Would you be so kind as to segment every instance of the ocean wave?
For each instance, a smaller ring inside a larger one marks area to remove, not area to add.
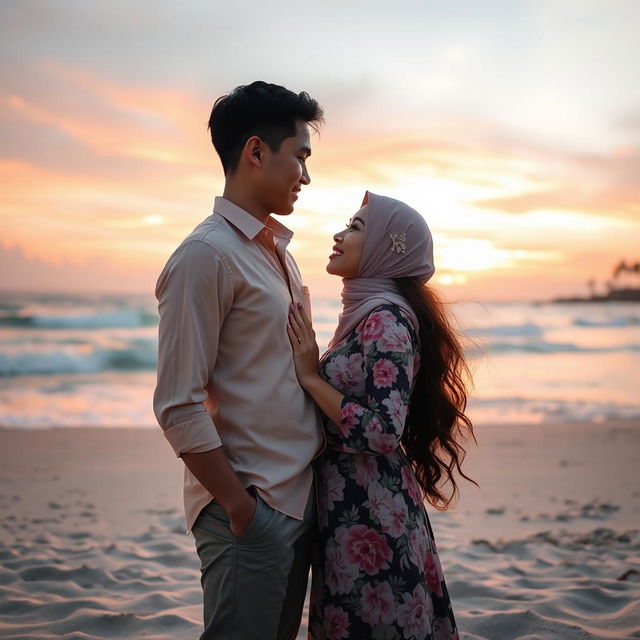
[[[620,328],[636,326],[640,326],[640,317],[632,316],[621,316],[605,320],[597,320],[581,317],[574,319],[573,326],[589,328]]]
[[[22,328],[49,329],[94,329],[117,328],[135,328],[153,326],[159,322],[156,314],[152,314],[142,309],[126,309],[115,311],[103,311],[92,313],[62,314],[7,314],[0,317],[0,326]]]
[[[89,374],[107,371],[154,370],[157,365],[157,344],[156,340],[134,339],[119,346],[106,348],[93,346],[87,343],[75,345],[59,345],[52,350],[30,349],[16,351],[0,352],[0,377],[9,377],[27,375],[60,374],[69,374],[78,373]]]
[[[492,353],[500,353],[517,352],[549,354],[556,353],[568,353],[589,352],[593,350],[580,347],[573,343],[554,343],[542,341],[537,342],[521,343],[497,342],[490,342],[487,346],[488,351]]]
[[[482,351],[493,353],[504,353],[515,352],[545,354],[568,353],[595,353],[636,352],[640,351],[640,344],[629,344],[600,347],[588,347],[575,344],[570,342],[566,343],[541,341],[522,343],[497,342],[490,342],[482,347]]]
[[[472,336],[510,337],[524,337],[540,335],[544,332],[543,328],[533,322],[513,325],[500,325],[484,327],[475,327],[465,330],[465,333]]]
[[[562,400],[555,398],[546,398],[541,396],[533,398],[516,395],[503,397],[489,396],[471,396],[466,413],[477,423],[491,424],[560,423],[567,422],[595,422],[605,420],[623,420],[640,418],[640,407],[635,403],[576,400]]]
[[[0,344],[0,378],[28,375],[61,374],[92,374],[107,371],[155,370],[157,363],[157,341],[155,337],[137,337],[124,340],[113,340],[99,344],[84,340],[72,339],[53,343],[45,341],[23,341]],[[524,343],[496,342],[487,343],[479,347],[473,347],[466,353],[471,357],[480,357],[488,355],[529,354],[548,355],[565,353],[582,354],[625,352],[640,353],[640,344],[619,345],[614,347],[585,347],[570,343],[555,343],[540,341]],[[323,341],[324,336],[319,336],[319,342]]]

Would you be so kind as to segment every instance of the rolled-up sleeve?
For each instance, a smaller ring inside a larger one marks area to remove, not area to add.
[[[154,413],[165,435],[178,457],[184,453],[206,451],[221,446],[222,442],[215,424],[203,405],[217,357],[220,330],[233,301],[233,279],[229,266],[222,255],[204,241],[194,240],[181,247],[169,260],[158,280],[156,291],[159,312],[157,384],[154,395]]]

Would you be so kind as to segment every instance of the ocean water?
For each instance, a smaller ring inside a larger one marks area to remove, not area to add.
[[[463,337],[474,380],[468,413],[475,423],[524,423],[584,421],[640,417],[640,304],[546,304],[465,302],[448,306]],[[152,296],[46,295],[0,293],[0,427],[28,428],[73,427],[156,427],[151,401],[155,380],[158,311]],[[328,343],[339,312],[338,301],[314,298],[313,304],[314,323],[321,349]]]

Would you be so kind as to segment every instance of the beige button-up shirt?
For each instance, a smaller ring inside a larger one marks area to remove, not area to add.
[[[178,456],[188,452],[204,452],[221,446],[244,486],[253,485],[268,504],[287,515],[302,520],[312,481],[311,460],[318,454],[323,441],[316,407],[297,381],[290,343],[286,332],[289,304],[301,302],[310,316],[309,297],[292,256],[285,249],[293,233],[271,217],[266,225],[224,198],[216,197],[213,214],[196,227],[169,259],[158,280],[156,290],[159,307],[158,377],[153,407],[160,426]],[[184,498],[187,527],[189,531],[201,510],[213,497],[185,467]]]

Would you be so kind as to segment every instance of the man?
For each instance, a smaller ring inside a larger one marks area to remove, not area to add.
[[[184,499],[188,530],[192,530],[201,562],[205,629],[200,640],[247,640],[294,639],[299,628],[309,571],[310,544],[315,518],[312,461],[323,445],[315,406],[298,384],[286,327],[290,304],[309,305],[296,264],[286,248],[293,234],[270,215],[290,215],[301,188],[311,183],[306,163],[311,154],[309,128],[322,122],[322,110],[314,99],[273,84],[254,82],[216,100],[209,120],[212,142],[222,161],[225,177],[224,195],[215,199],[213,214],[196,227],[172,255],[159,278],[156,291],[160,311],[158,375],[153,408],[165,435],[185,465]]]

